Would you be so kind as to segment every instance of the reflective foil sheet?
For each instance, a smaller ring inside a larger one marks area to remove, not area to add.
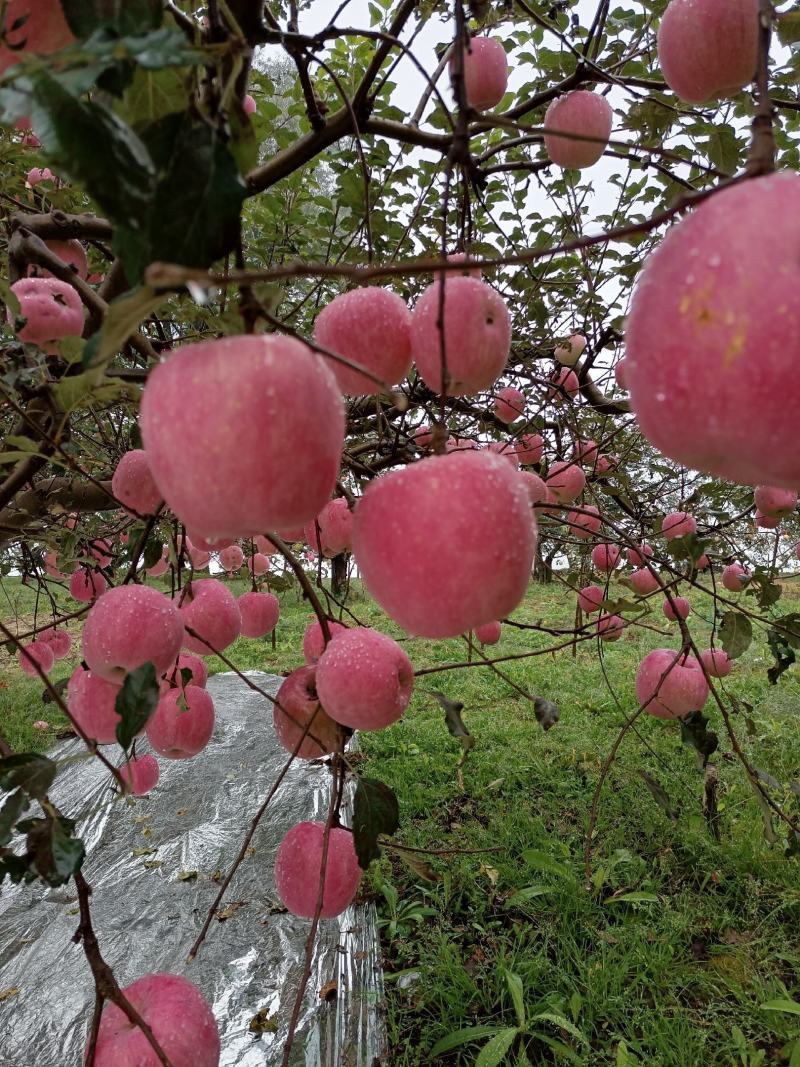
[[[310,922],[283,913],[273,887],[274,852],[286,831],[299,820],[326,819],[330,773],[322,764],[293,763],[253,839],[251,850],[234,879],[195,961],[185,959],[217,892],[219,879],[235,858],[251,819],[288,757],[273,737],[271,704],[233,674],[219,674],[208,680],[218,722],[208,749],[188,761],[159,760],[162,778],[151,796],[130,801],[113,798],[108,775],[98,760],[86,758],[80,742],[66,741],[51,754],[61,766],[52,797],[66,815],[80,818],[79,830],[88,850],[83,872],[93,889],[92,916],[102,952],[123,987],[146,973],[164,971],[184,975],[198,985],[211,1004],[221,1032],[223,1067],[258,1067],[280,1063],[302,967]],[[77,900],[72,884],[56,889],[6,885],[0,891],[0,1066],[9,1067],[80,1067],[94,1000],[93,981],[81,947],[71,940],[77,926]],[[321,920],[314,961],[290,1063],[306,1067],[375,1067],[386,1062],[382,978],[373,907],[353,906],[336,920]],[[273,695],[283,679],[252,671],[251,679]]]

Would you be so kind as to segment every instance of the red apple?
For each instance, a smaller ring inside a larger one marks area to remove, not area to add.
[[[628,380],[631,404],[642,432],[652,445],[677,463],[739,483],[796,488],[800,483],[800,453],[792,446],[800,417],[800,381],[795,374],[794,342],[800,331],[800,175],[785,171],[741,183],[714,194],[676,224],[646,261],[633,294],[626,330]],[[769,284],[754,285],[754,278],[769,278]]]
[[[491,388],[505,367],[510,348],[511,328],[509,312],[501,296],[487,284],[477,279],[463,276],[448,276],[444,284],[444,339],[449,380],[448,396],[468,395]],[[419,297],[413,313],[411,328],[412,353],[419,373],[428,387],[436,392],[442,392],[442,338],[438,323],[440,312],[442,282],[436,281]]]
[[[658,59],[664,79],[677,95],[689,103],[700,104],[714,97],[732,96],[755,78],[758,52],[759,16],[758,0],[671,0],[662,18],[658,32]]]
[[[140,421],[144,446],[153,476],[168,506],[189,529],[193,538],[240,538],[311,520],[329,499],[338,475],[344,429],[344,411],[340,391],[323,358],[292,338],[275,334],[229,337],[186,345],[151,371],[141,399]]]
[[[284,749],[302,759],[317,759],[336,750],[339,740],[339,726],[320,706],[315,679],[315,666],[306,666],[297,669],[287,676],[276,695],[276,703],[273,709],[273,722],[277,738]],[[298,744],[307,726],[308,731],[298,747]]]
[[[316,669],[316,689],[323,708],[334,721],[355,730],[379,730],[398,720],[410,702],[413,689],[414,674],[411,662],[399,644],[387,636],[369,628],[355,627],[339,633],[328,645],[320,656]]]
[[[173,974],[158,973],[144,976],[122,990],[125,996],[146,1022],[173,1067],[220,1067],[220,1039],[214,1014],[199,989],[185,978]],[[160,1067],[161,1062],[143,1032],[131,1022],[121,1009],[106,999],[102,1012],[95,1051],[95,1067]]]
[[[592,166],[602,157],[610,138],[613,122],[613,112],[605,97],[586,90],[575,90],[553,100],[545,113],[544,124],[545,133],[544,144],[547,154],[552,162],[564,168],[586,168]],[[584,140],[578,138],[592,138]]]
[[[325,825],[320,822],[302,822],[293,827],[285,836],[278,850],[275,863],[275,882],[279,897],[291,913],[304,918],[313,918],[316,912],[322,877]],[[352,834],[347,830],[337,827],[329,830],[321,914],[321,918],[332,918],[344,911],[354,898],[362,873],[357,861]]]
[[[690,712],[702,709],[708,699],[709,689],[701,667],[696,659],[667,649],[657,649],[648,654],[642,661],[636,674],[636,694],[638,702],[650,714],[662,719],[672,719],[684,716]]]
[[[353,551],[365,587],[392,619],[410,633],[430,637],[454,636],[511,613],[523,598],[531,571],[537,536],[522,478],[504,460],[487,452],[468,451],[424,459],[376,479],[368,485],[354,512]]]
[[[411,346],[410,337],[411,315],[404,301],[390,290],[376,287],[363,287],[339,294],[316,317],[314,340],[322,347],[341,356],[391,386],[403,381],[411,366]],[[382,385],[349,366],[330,358],[325,359],[343,393],[353,395],[373,395],[386,391]]]

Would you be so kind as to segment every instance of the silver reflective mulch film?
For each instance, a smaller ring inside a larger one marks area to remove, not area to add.
[[[285,763],[286,754],[273,738],[271,704],[233,674],[220,674],[208,680],[218,717],[214,737],[204,752],[190,760],[160,760],[161,780],[150,797],[129,801],[114,798],[101,762],[84,756],[81,744],[65,741],[53,754],[62,766],[52,796],[65,814],[82,818],[79,829],[89,855],[83,871],[93,888],[92,915],[102,952],[123,987],[144,974],[165,971],[184,975],[199,986],[212,1006],[222,1035],[222,1067],[256,1067],[279,1064],[300,976],[309,924],[282,911],[274,891],[273,858],[282,836],[295,822],[327,816],[329,774],[325,766],[298,761],[291,767],[254,837],[253,850],[240,867],[196,961],[185,959],[218,889],[217,880],[236,856],[249,821]],[[74,888],[8,887],[0,889],[0,1065],[8,1067],[76,1067],[80,1065],[93,1003],[93,982],[81,947],[71,941],[78,922]],[[305,1067],[375,1067],[386,1062],[382,978],[373,907],[353,906],[337,919],[322,922],[291,1063]],[[273,695],[282,679],[253,671],[252,679]],[[250,1030],[256,1016],[261,1033]]]

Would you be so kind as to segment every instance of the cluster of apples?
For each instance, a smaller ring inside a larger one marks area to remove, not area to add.
[[[544,148],[550,160],[563,168],[585,169],[592,166],[601,158],[608,144],[613,124],[612,109],[604,96],[585,90],[575,90],[556,98],[547,109],[544,120]],[[506,92],[509,73],[506,53],[501,41],[495,38],[476,37],[471,39],[463,53],[463,77],[467,103],[477,110],[481,111],[497,107]],[[454,56],[451,60],[451,75],[456,65]]]

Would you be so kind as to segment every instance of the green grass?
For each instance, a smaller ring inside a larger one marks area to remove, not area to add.
[[[720,842],[709,833],[701,808],[704,779],[693,751],[681,745],[679,727],[643,716],[624,742],[602,793],[588,888],[584,878],[583,852],[589,807],[601,765],[625,719],[636,707],[633,683],[637,663],[651,647],[677,647],[677,628],[656,612],[646,621],[665,633],[632,627],[598,656],[595,643],[499,665],[518,687],[558,703],[561,721],[546,734],[537,723],[531,702],[490,670],[479,666],[419,676],[411,708],[402,721],[383,733],[361,735],[362,772],[391,784],[400,800],[401,826],[397,839],[431,852],[415,870],[388,849],[365,881],[363,892],[378,903],[384,948],[392,1067],[475,1064],[486,1037],[432,1060],[431,1048],[445,1036],[471,1026],[514,1027],[518,1021],[507,972],[519,976],[528,1034],[511,1047],[504,1063],[680,1067],[788,1065],[800,1016],[761,1008],[771,1000],[800,1000],[800,881],[797,861],[784,857],[785,832],[773,846],[765,842],[762,815],[712,704],[708,712],[722,742],[713,761],[719,772]],[[742,658],[724,688],[746,703],[732,718],[748,757],[783,784],[800,776],[800,684],[794,667],[772,688],[767,682],[768,648],[759,639]],[[312,614],[294,590],[284,595],[276,642],[239,640],[227,653],[239,668],[283,672],[299,664],[301,635]],[[4,664],[0,706],[4,732],[16,748],[45,748],[53,736],[31,730],[34,718],[60,721],[14,664]],[[465,660],[465,642],[406,640],[355,587],[349,604],[356,618],[402,639],[417,669]],[[571,628],[574,602],[559,585],[533,587],[515,619]],[[464,703],[463,718],[476,743],[461,766],[461,744],[447,732],[433,689]],[[496,655],[549,648],[556,638],[506,626]],[[654,800],[638,772],[658,778],[677,813],[674,823]],[[707,635],[710,601],[695,593],[692,628],[698,639]],[[22,620],[33,610],[28,592],[3,582]],[[780,610],[796,607],[798,595],[788,586]],[[54,673],[68,675],[77,655]],[[210,660],[212,671],[227,669],[219,659]]]

